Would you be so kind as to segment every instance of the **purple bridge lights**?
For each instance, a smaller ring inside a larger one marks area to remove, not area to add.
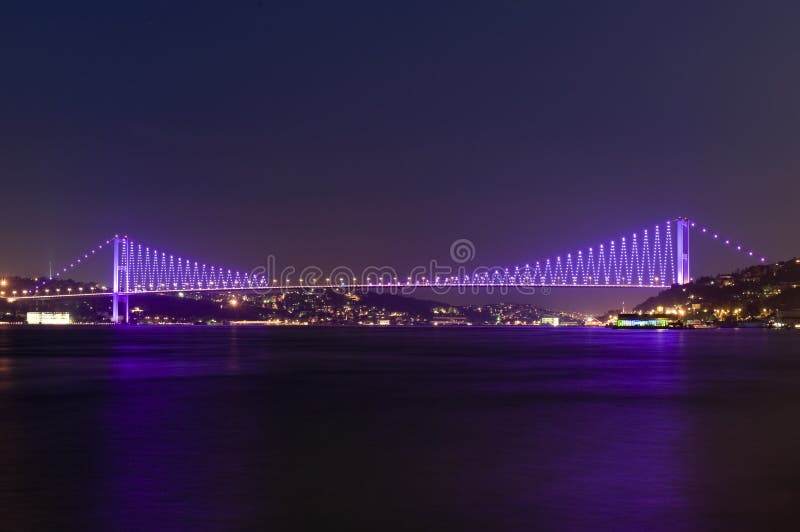
[[[470,272],[460,268],[458,274],[409,277],[402,280],[397,276],[380,278],[366,274],[360,278],[313,278],[297,283],[273,278],[260,268],[247,272],[212,265],[154,248],[124,236],[117,235],[99,244],[56,272],[50,279],[58,279],[109,247],[113,250],[111,290],[91,293],[53,294],[45,288],[46,280],[32,290],[13,299],[39,299],[61,297],[112,296],[112,318],[115,323],[128,322],[129,297],[136,294],[181,292],[314,289],[319,288],[358,289],[392,288],[411,289],[417,288],[562,287],[650,288],[659,289],[690,282],[690,233],[698,224],[684,217],[679,217],[618,238],[559,255],[508,268],[491,268],[479,267]],[[708,235],[741,253],[753,256],[755,252],[702,226],[699,234]],[[120,313],[120,303],[125,306],[124,315]]]

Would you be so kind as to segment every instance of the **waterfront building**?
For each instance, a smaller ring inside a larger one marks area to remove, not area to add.
[[[71,324],[71,317],[69,312],[27,312],[27,323],[35,325],[66,325]]]
[[[674,325],[674,317],[670,317],[666,315],[651,315],[629,314],[619,314],[616,323],[616,328],[666,328]]]

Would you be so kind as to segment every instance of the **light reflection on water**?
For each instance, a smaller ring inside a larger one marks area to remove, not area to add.
[[[768,518],[777,529],[799,517],[800,433],[795,427],[800,409],[800,363],[797,334],[770,331],[638,331],[523,329],[283,329],[179,327],[111,329],[2,329],[0,337],[0,519],[14,529],[90,528],[144,530],[317,529],[438,530],[623,529],[669,530],[754,527]]]
[[[10,357],[4,357],[0,356],[0,392],[7,391],[11,389],[12,373],[12,366]]]

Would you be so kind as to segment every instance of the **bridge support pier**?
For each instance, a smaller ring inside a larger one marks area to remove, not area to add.
[[[119,323],[119,245],[120,241],[118,237],[115,236],[113,243],[113,282],[112,305],[112,323],[116,325]]]
[[[681,217],[677,219],[677,262],[676,277],[677,283],[681,285],[687,283],[691,280],[690,273],[689,236],[690,223],[687,218]]]
[[[112,311],[112,324],[120,324],[120,315],[119,308],[120,300],[124,301],[125,307],[124,323],[129,323],[129,296],[126,294],[120,295],[120,248],[119,250],[120,241],[120,237],[115,237],[113,241],[113,254],[114,258],[113,273]]]
[[[123,323],[128,324],[130,312],[129,299],[129,295],[121,295],[115,292],[112,296],[112,322],[115,324],[119,324],[122,317],[124,319]],[[124,303],[124,316],[121,316],[120,309],[120,302]]]

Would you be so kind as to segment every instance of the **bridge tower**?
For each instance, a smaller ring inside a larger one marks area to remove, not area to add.
[[[690,275],[689,233],[690,223],[688,219],[684,217],[680,217],[676,220],[677,224],[677,255],[676,253],[677,266],[676,270],[677,284],[686,284],[691,280]]]
[[[129,318],[129,314],[128,295],[124,295],[120,296],[120,272],[121,268],[120,263],[120,238],[116,234],[113,240],[113,281],[112,304],[112,323],[119,324],[120,322],[119,304],[121,298],[125,304],[125,313],[124,322],[128,324]]]

